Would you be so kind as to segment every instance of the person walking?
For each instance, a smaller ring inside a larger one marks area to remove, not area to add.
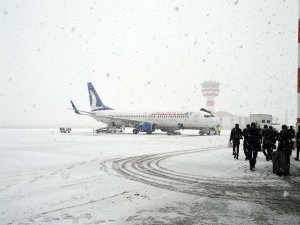
[[[299,161],[299,157],[300,147],[300,126],[298,126],[298,127],[295,140],[296,142],[297,151],[296,156],[294,159],[298,161]]]
[[[253,121],[251,124],[250,131],[250,147],[249,158],[250,170],[254,170],[252,169],[255,168],[257,155],[258,152],[261,148],[261,134],[259,129],[255,127],[257,126],[256,125]]]
[[[269,161],[271,159],[273,150],[273,140],[272,142],[273,135],[272,126],[270,130],[267,125],[264,125],[264,129],[262,131],[262,143],[263,152],[265,156],[267,161]]]
[[[235,126],[231,131],[229,143],[233,142],[233,153],[235,159],[236,157],[237,161],[239,156],[239,151],[240,139],[244,138],[242,136],[242,131],[239,127],[239,124],[235,124]]]
[[[276,143],[278,139],[278,131],[274,128],[271,126],[268,128],[272,130],[272,138],[273,150],[276,149]]]
[[[296,157],[294,159],[298,161],[299,161],[299,157],[300,145],[300,126],[298,126],[298,127],[295,139],[297,140],[295,140],[296,142],[296,146],[297,150]]]
[[[291,133],[292,140],[294,138],[295,138],[296,133],[293,126],[290,126],[289,130]]]
[[[243,148],[245,156],[245,160],[249,160],[250,144],[250,124],[247,124],[245,129],[244,127],[242,134],[244,138],[243,144]]]
[[[221,130],[221,128],[219,124],[216,129],[217,135],[220,136]]]
[[[291,148],[290,154],[292,154],[292,150],[296,149],[295,148],[294,144],[294,140],[296,135],[296,133],[293,127],[294,126],[290,126],[289,130],[290,132],[291,138],[290,142]]]
[[[290,156],[292,149],[291,143],[292,139],[291,131],[290,131],[286,125],[282,125],[282,129],[279,133],[278,140],[279,141],[278,148],[279,155],[277,160],[279,160],[279,167],[280,171],[277,171],[277,174],[280,173],[283,175],[285,175],[289,174],[290,160]]]

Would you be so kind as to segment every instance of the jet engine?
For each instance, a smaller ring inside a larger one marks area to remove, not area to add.
[[[142,122],[137,126],[139,127],[135,128],[133,132],[135,133],[142,132],[146,132],[147,134],[151,134],[153,132],[157,129],[157,125],[150,122]]]

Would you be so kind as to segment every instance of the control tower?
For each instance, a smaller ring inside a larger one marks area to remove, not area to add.
[[[220,83],[219,83],[215,81],[206,81],[202,83],[202,93],[206,98],[206,108],[211,111],[214,112],[215,104],[215,99],[218,95],[219,97],[220,88],[219,90]]]

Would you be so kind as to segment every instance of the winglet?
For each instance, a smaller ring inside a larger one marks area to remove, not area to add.
[[[73,109],[76,114],[81,114],[77,109],[75,105],[71,99],[70,101]]]

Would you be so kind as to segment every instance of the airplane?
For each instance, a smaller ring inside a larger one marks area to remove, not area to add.
[[[87,115],[100,122],[107,124],[110,131],[116,132],[117,128],[124,132],[125,127],[133,127],[133,134],[137,134],[140,132],[144,132],[148,134],[151,134],[158,129],[170,135],[180,134],[179,130],[184,129],[188,129],[199,130],[199,135],[208,134],[213,130],[217,134],[216,129],[219,125],[219,120],[217,120],[211,112],[203,108],[198,112],[144,112],[140,113],[136,112],[128,112],[118,111],[104,105],[91,82],[87,82],[90,103],[91,111],[78,110],[71,99],[72,110],[79,115]]]

